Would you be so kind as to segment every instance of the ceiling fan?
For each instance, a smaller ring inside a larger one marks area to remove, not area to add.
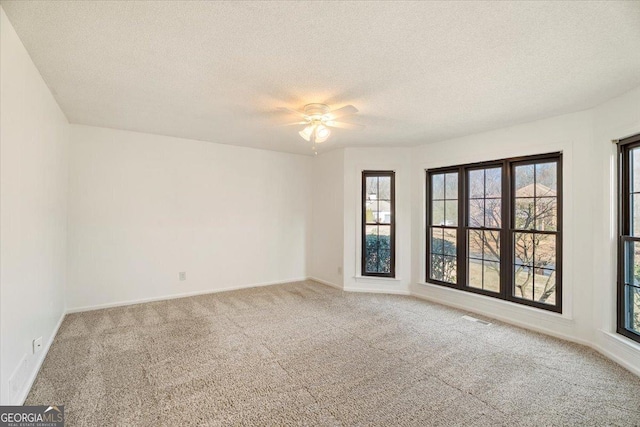
[[[331,134],[329,127],[347,129],[361,129],[365,126],[336,120],[340,118],[357,113],[358,111],[353,105],[347,105],[335,110],[330,110],[329,105],[318,103],[312,103],[304,106],[303,111],[299,111],[283,107],[280,109],[302,117],[302,121],[284,124],[284,126],[293,125],[306,125],[304,129],[299,133],[302,138],[315,144],[325,142]]]

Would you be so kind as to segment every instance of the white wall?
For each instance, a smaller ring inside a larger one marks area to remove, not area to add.
[[[51,340],[64,313],[64,295],[66,260],[67,146],[69,125],[3,11],[0,7],[0,255],[0,348],[0,404],[20,404],[24,398],[46,351],[32,355],[32,339],[42,337],[45,348]],[[13,386],[11,391],[8,384],[11,377]]]
[[[392,293],[408,293],[411,280],[411,164],[412,148],[346,148],[345,152],[344,173],[344,288],[351,291],[382,291]],[[361,205],[362,195],[362,174],[363,170],[395,170],[396,252],[396,278],[362,277],[361,272],[361,256],[362,250],[361,233],[362,209]]]
[[[337,287],[343,286],[344,220],[344,150],[340,149],[324,153],[313,159],[313,203],[311,231],[312,235],[312,246],[308,274],[315,279]]]
[[[595,166],[592,172],[594,176],[593,186],[587,189],[594,202],[593,225],[594,243],[592,247],[593,260],[592,267],[588,270],[592,278],[594,295],[592,308],[593,316],[594,341],[601,351],[611,358],[628,367],[634,368],[640,376],[640,345],[616,333],[616,285],[617,221],[616,146],[610,141],[640,133],[640,87],[594,109],[594,139],[593,152],[597,157]]]
[[[69,250],[67,306],[70,310],[271,283],[306,278],[307,242],[311,211],[311,157],[110,129],[72,125],[69,191]],[[186,271],[187,281],[179,281],[178,272]]]

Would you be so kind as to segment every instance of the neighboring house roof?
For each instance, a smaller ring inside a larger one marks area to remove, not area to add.
[[[556,197],[558,192],[542,184],[537,184],[530,184],[517,190],[516,193],[516,197]]]

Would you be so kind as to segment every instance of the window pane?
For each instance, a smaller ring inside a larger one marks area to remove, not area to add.
[[[379,227],[377,226],[368,226],[370,225],[366,226],[366,247],[368,251],[370,249],[377,250],[378,246],[378,231]]]
[[[468,237],[467,256],[471,258],[479,259],[483,259],[483,244],[484,246],[483,237],[483,231],[479,230],[468,230]]]
[[[482,260],[472,259],[468,259],[467,265],[468,275],[468,286],[475,288],[482,289],[483,287],[483,265]]]
[[[431,203],[432,213],[432,225],[444,225],[444,219],[445,201],[434,201]]]
[[[518,265],[514,265],[514,284],[513,295],[517,297],[531,300],[533,295],[533,272],[532,268],[528,266]]]
[[[458,204],[457,200],[445,200],[445,218],[444,225],[451,226],[457,226],[458,222]]]
[[[475,259],[468,259],[468,271],[469,277],[468,286],[475,288],[482,289],[493,292],[500,292],[500,265],[498,262],[474,260]]]
[[[443,269],[444,267],[443,276],[443,281],[454,284],[457,283],[457,259],[454,257],[444,255],[443,259],[444,261]]]
[[[557,196],[557,162],[550,162],[548,163],[538,163],[535,165],[536,197],[544,197]]]
[[[514,235],[514,263],[517,264],[531,266],[533,265],[533,237],[531,233],[519,233],[515,232]]]
[[[469,227],[484,227],[484,205],[485,199],[470,199],[468,202],[469,208],[468,217],[468,221]]]
[[[624,281],[625,284],[640,286],[640,242],[629,241],[625,241],[624,262],[625,262]]]
[[[629,242],[631,253],[631,261],[633,265],[630,267],[632,268],[631,273],[631,279],[626,283],[640,287],[640,242]]]
[[[431,265],[431,276],[433,279],[454,284],[456,281],[457,266],[456,265],[456,258],[447,256],[433,255],[431,257],[432,264]]]
[[[366,226],[365,247],[365,271],[371,273],[381,273],[390,271],[390,226]]]
[[[377,212],[374,212],[374,216],[376,220],[376,222],[380,223],[389,224],[391,223],[391,202],[383,200],[379,200],[377,203]]]
[[[373,201],[378,199],[378,177],[373,177],[370,176],[366,177],[366,199],[371,201],[372,199]]]
[[[484,278],[484,289],[488,291],[496,292],[500,292],[500,266],[499,262],[488,261],[484,261],[484,272],[483,270]]]
[[[366,228],[366,235],[368,236],[373,235],[371,236],[376,236],[376,240],[378,234],[379,226],[375,225],[367,225]]]
[[[444,249],[443,246],[443,242],[444,230],[441,228],[432,228],[431,233],[431,238],[430,249],[431,253],[436,254],[443,254]]]
[[[365,256],[365,272],[374,273],[378,271],[378,255],[377,240],[377,236],[372,236],[374,237],[367,236],[367,244]]]
[[[514,167],[515,179],[515,193],[516,197],[534,197],[534,165],[523,165]]]
[[[467,256],[470,258],[483,259],[491,261],[499,261],[500,257],[500,231],[480,230],[468,230],[468,245]]]
[[[626,316],[626,328],[634,331],[640,334],[640,288],[629,286],[624,287],[626,290],[625,295],[626,293],[625,303],[627,315]]]
[[[468,249],[467,254],[468,278],[467,282],[468,286],[498,292],[500,288],[500,232],[487,230],[468,230]]]
[[[486,199],[484,212],[485,218],[485,227],[490,228],[501,228],[501,220],[502,212],[501,214],[502,205],[500,199]]]
[[[535,205],[536,212],[535,223],[535,229],[543,231],[553,231],[557,230],[557,198],[553,197],[543,197],[541,198],[535,198]]]
[[[457,230],[445,229],[444,232],[443,251],[444,255],[457,256]]]
[[[454,200],[458,199],[458,172],[454,173],[447,173],[445,179],[445,198],[449,200]]]
[[[633,236],[640,236],[640,194],[632,194],[631,197],[630,209],[631,217],[631,232]]]
[[[444,275],[444,257],[441,255],[432,254],[431,259],[430,274],[432,279],[436,280],[443,281]]]
[[[556,301],[556,273],[554,270],[540,269],[536,269],[535,286],[535,300],[539,302],[548,304],[555,305]]]
[[[378,199],[390,201],[391,197],[391,177],[387,176],[379,176],[378,179]]]
[[[501,168],[488,168],[490,169],[472,170],[468,172],[469,185],[468,214],[468,227],[478,227],[499,228],[501,225],[501,188],[502,184],[501,177]]]
[[[640,147],[631,150],[630,155],[630,178],[631,192],[640,192]]]
[[[432,200],[437,199],[444,199],[444,174],[436,174],[432,176],[432,191],[431,198]]]
[[[500,231],[490,231],[486,230],[488,231],[483,231],[484,245],[484,259],[492,261],[500,261]]]
[[[365,219],[366,223],[376,223],[374,211],[375,213],[377,210],[377,201],[368,199],[365,203]]]
[[[552,305],[556,304],[556,235],[533,233],[514,233],[515,252],[514,279],[514,295],[518,297]]]
[[[469,179],[468,186],[469,184],[469,198],[484,198],[484,170],[471,170],[468,175]]]
[[[391,255],[390,250],[385,250],[381,249],[378,253],[379,260],[378,261],[378,268],[377,272],[382,273],[389,273],[391,270]]]
[[[523,230],[533,229],[535,224],[534,220],[535,218],[535,198],[515,198],[515,228]]]
[[[537,233],[533,235],[532,243],[533,241],[533,250],[535,253],[534,262],[533,264],[536,268],[555,269],[556,251],[556,235],[540,234]]]
[[[441,254],[453,256],[457,256],[457,230],[444,229],[438,228],[433,228],[431,232],[431,253],[436,254]]]
[[[485,197],[490,198],[497,198],[501,197],[502,191],[502,168],[491,168],[485,170]]]
[[[366,256],[365,259],[365,272],[370,273],[376,273],[378,270],[378,255],[377,251],[368,251]]]
[[[390,246],[391,236],[391,227],[387,225],[380,225],[379,228],[379,244],[380,248],[382,248],[389,249],[391,245]]]

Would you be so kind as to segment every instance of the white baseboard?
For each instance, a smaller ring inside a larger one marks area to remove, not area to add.
[[[596,331],[604,340],[607,345],[595,343],[590,346],[604,356],[610,359],[640,377],[640,345],[619,335],[601,330]],[[615,347],[616,351],[612,353],[611,348]],[[597,343],[601,339],[596,339]]]
[[[414,292],[410,294],[417,298],[436,303],[442,305],[477,314],[519,327],[530,330],[589,347],[594,347],[591,342],[558,332],[530,322],[520,321],[511,317],[501,315],[476,307],[472,307],[466,304],[453,302],[443,299]],[[567,324],[574,322],[570,319],[566,319],[556,315],[553,321],[559,324]]]
[[[45,346],[38,357],[36,361],[36,365],[33,370],[27,382],[23,387],[23,390],[18,401],[18,405],[23,405],[34,383],[51,346],[66,315],[66,312],[63,311],[58,322]]]
[[[282,284],[307,280],[307,276],[300,278],[296,278],[266,282],[242,285],[231,286],[222,288],[197,291],[146,298],[109,303],[73,308],[67,310],[66,314],[110,308],[159,301],[183,298],[194,296],[245,289]]]
[[[337,284],[321,279],[320,279],[316,277],[310,276],[306,278],[309,280],[310,280],[329,286],[340,290],[344,290],[343,287]]]

